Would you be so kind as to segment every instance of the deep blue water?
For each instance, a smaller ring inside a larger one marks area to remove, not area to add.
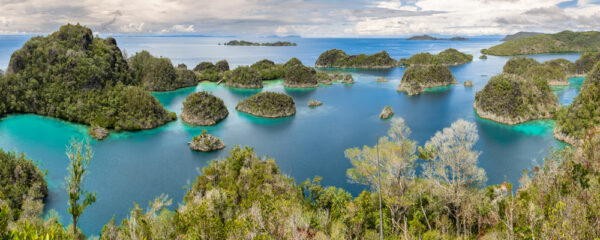
[[[530,122],[514,126],[503,125],[476,117],[472,105],[475,93],[483,87],[490,77],[501,72],[507,57],[489,56],[487,60],[479,60],[479,50],[499,43],[498,39],[480,38],[464,42],[436,41],[409,41],[397,39],[247,39],[257,41],[289,40],[298,43],[298,47],[246,47],[217,45],[233,38],[181,37],[138,37],[116,36],[118,44],[130,55],[142,49],[149,50],[152,54],[171,58],[174,64],[185,63],[191,68],[200,62],[227,59],[232,66],[247,65],[265,58],[281,63],[295,56],[308,65],[313,65],[320,53],[331,48],[339,48],[351,54],[388,51],[392,57],[398,59],[422,52],[438,52],[451,47],[474,55],[474,62],[450,69],[460,84],[411,97],[396,91],[404,70],[400,68],[368,71],[348,70],[357,82],[353,85],[336,84],[307,90],[284,89],[280,81],[270,81],[262,91],[285,92],[294,98],[297,108],[296,116],[280,119],[264,119],[237,112],[235,106],[237,102],[259,91],[232,89],[208,83],[171,92],[153,94],[170,110],[180,114],[183,100],[194,91],[207,90],[224,100],[231,114],[223,121],[212,127],[196,127],[188,126],[179,121],[149,131],[111,133],[110,137],[102,142],[92,141],[95,153],[85,187],[98,193],[96,203],[89,207],[82,217],[80,227],[88,234],[98,234],[102,228],[114,215],[118,222],[127,216],[135,201],[145,207],[147,202],[164,193],[180,203],[185,192],[184,186],[194,181],[198,172],[209,160],[225,156],[233,145],[252,146],[259,153],[276,159],[283,172],[300,181],[317,176],[323,176],[323,184],[343,187],[356,196],[364,187],[348,183],[345,174],[351,163],[343,156],[346,148],[375,144],[377,135],[384,135],[389,127],[389,121],[379,119],[378,114],[387,104],[393,108],[396,117],[403,117],[412,131],[411,138],[422,144],[437,132],[460,118],[477,123],[480,139],[475,149],[482,151],[479,164],[486,170],[489,184],[497,184],[507,180],[516,184],[523,170],[542,162],[549,148],[562,146],[552,137],[553,122],[548,120]],[[46,211],[54,209],[61,215],[64,223],[69,224],[64,181],[68,161],[64,153],[65,146],[72,137],[87,138],[87,127],[54,119],[32,115],[11,115],[0,120],[0,147],[25,153],[47,171],[50,194],[46,202]],[[225,141],[227,149],[211,153],[199,153],[190,151],[186,143],[203,129]],[[9,62],[10,54],[25,42],[30,36],[0,36],[0,68],[5,69]],[[554,88],[562,104],[569,104],[577,94],[582,79],[570,79],[573,83],[571,87]],[[573,61],[579,58],[579,54],[533,55],[539,62],[561,57]],[[323,101],[324,105],[317,108],[308,108],[307,103],[311,98]],[[475,87],[467,89],[461,85],[466,80],[474,81]],[[377,84],[376,77],[386,76],[391,81]]]

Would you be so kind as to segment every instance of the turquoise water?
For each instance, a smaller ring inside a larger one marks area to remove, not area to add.
[[[294,39],[298,47],[229,47],[215,45],[227,39],[218,38],[120,37],[116,40],[129,54],[144,48],[155,54],[172,58],[175,64],[183,62],[192,67],[200,61],[227,58],[233,66],[247,65],[266,57],[280,63],[294,56],[298,57],[306,64],[312,65],[323,50],[336,47],[351,53],[370,53],[386,50],[395,58],[407,57],[421,51],[438,52],[450,46],[474,55],[474,62],[451,68],[459,84],[430,90],[420,96],[410,96],[396,91],[404,70],[400,68],[388,70],[343,70],[353,75],[356,84],[349,85],[337,83],[312,89],[285,89],[281,80],[267,81],[263,90],[234,89],[209,83],[170,92],[153,94],[166,108],[179,114],[185,97],[192,92],[206,90],[223,99],[230,113],[225,120],[212,127],[194,127],[177,121],[153,130],[134,132],[112,132],[109,138],[100,142],[91,140],[95,153],[85,187],[98,193],[98,199],[82,216],[80,227],[88,234],[98,234],[103,226],[114,216],[118,222],[127,215],[135,202],[144,206],[155,197],[165,193],[178,202],[182,200],[186,185],[193,182],[200,169],[212,159],[225,156],[233,145],[252,146],[261,155],[267,155],[276,159],[283,172],[300,181],[322,175],[324,184],[343,187],[355,195],[362,191],[362,186],[348,183],[345,173],[351,164],[344,157],[344,150],[351,147],[374,144],[377,136],[385,135],[390,123],[377,117],[386,104],[392,107],[397,117],[403,117],[412,131],[411,138],[422,144],[437,132],[460,118],[477,123],[480,139],[475,149],[482,151],[479,164],[487,171],[488,184],[497,184],[507,180],[516,184],[523,170],[541,162],[549,148],[562,146],[552,137],[553,122],[549,120],[534,121],[514,126],[509,126],[478,118],[474,113],[472,106],[475,93],[483,87],[490,77],[501,72],[507,57],[490,57],[486,60],[479,60],[479,49],[497,44],[499,40],[482,38],[466,42],[411,42],[395,39]],[[26,153],[48,172],[50,194],[46,201],[46,210],[55,209],[61,216],[64,223],[69,224],[66,197],[63,184],[68,162],[63,151],[70,138],[87,138],[87,127],[50,118],[32,115],[11,115],[0,119],[0,148]],[[284,92],[294,98],[298,113],[291,117],[276,119],[264,119],[235,111],[236,102],[260,91]],[[191,152],[186,143],[203,129],[222,139],[228,145],[225,150],[209,153]],[[4,39],[0,37],[0,64],[7,65],[11,50],[18,48],[28,37]],[[581,79],[570,79],[577,84],[555,91],[563,104],[569,104],[577,94]],[[573,61],[578,58],[578,54],[534,56],[540,61],[562,57]],[[310,99],[321,100],[325,105],[311,109],[306,105]],[[461,84],[468,79],[476,85],[468,89]],[[377,77],[386,77],[390,82],[376,83]]]

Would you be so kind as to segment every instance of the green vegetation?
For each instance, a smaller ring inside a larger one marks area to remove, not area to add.
[[[272,61],[265,59],[262,60],[257,62],[249,66],[259,72],[260,75],[262,80],[270,80],[281,79],[285,77],[286,71],[282,64],[276,64]]]
[[[261,92],[239,102],[236,107],[237,111],[245,112],[257,116],[269,118],[276,118],[290,116],[295,114],[296,112],[295,104],[292,97],[282,93],[268,92]]]
[[[410,66],[405,71],[400,84],[396,90],[400,92],[405,92],[409,95],[417,95],[424,92],[426,88],[431,88],[435,87],[446,86],[457,83],[454,77],[448,68],[448,67],[440,65],[428,65],[430,66],[418,67]]]
[[[507,41],[515,39],[527,37],[539,35],[544,33],[532,32],[517,32],[517,33],[509,35],[507,35],[500,41]]]
[[[600,50],[600,32],[593,31],[583,32],[578,32],[565,31],[554,34],[543,34],[510,40],[498,45],[492,47],[484,51],[486,53],[491,55],[506,56],[534,54],[553,53],[576,52],[595,52]]]
[[[362,54],[356,55],[347,55],[344,51],[337,49],[331,49],[322,53],[317,60],[315,64],[316,67],[329,68],[392,68],[397,66],[397,62],[392,58],[389,55],[386,51],[382,51],[371,55]]]
[[[536,78],[526,79],[520,76],[504,73],[491,78],[483,89],[475,94],[474,107],[480,117],[489,119],[506,124],[516,124],[536,119],[545,118],[551,118],[553,113],[558,109],[558,98],[553,93],[545,79],[541,78]]]
[[[462,53],[455,49],[450,48],[443,51],[436,55],[433,55],[429,53],[421,53],[414,55],[407,59],[401,59],[399,63],[404,66],[423,66],[438,65],[453,66],[465,64],[473,60],[473,56],[469,54]]]
[[[66,190],[69,197],[69,206],[68,211],[72,216],[73,225],[72,226],[73,236],[78,236],[77,226],[77,222],[80,216],[82,215],[85,208],[92,204],[96,201],[96,193],[91,193],[83,189],[83,183],[86,173],[88,165],[93,157],[93,154],[89,143],[85,144],[81,141],[76,141],[74,138],[67,149],[66,154],[70,161],[68,169],[69,175],[66,179],[67,185]],[[79,200],[83,197],[82,201]]]
[[[329,85],[333,84],[334,78],[333,80],[333,76],[325,72],[319,71],[315,74],[314,78],[316,78],[318,83],[320,84]]]
[[[199,83],[198,79],[193,71],[180,68],[175,68],[168,58],[156,58],[146,51],[140,51],[127,60],[133,74],[134,81],[138,83],[148,90],[151,91],[171,91],[180,88],[193,86]]]
[[[111,38],[104,39],[93,37],[90,29],[79,25],[64,25],[58,31],[46,37],[34,37],[25,43],[23,47],[13,53],[6,75],[0,75],[0,113],[31,113],[63,119],[68,121],[114,129],[133,130],[154,128],[176,119],[175,115],[166,111],[161,104],[144,89],[140,87],[139,76],[131,77],[129,67],[117,45],[115,40]]]
[[[284,86],[290,88],[313,88],[318,86],[318,81],[316,77],[316,73],[315,69],[311,67],[304,66],[297,58],[293,58],[284,64],[285,72]]]
[[[506,62],[503,68],[503,73],[520,75],[524,75],[530,68],[536,67],[542,65],[534,59],[525,57],[513,57]]]
[[[47,184],[43,172],[39,170],[35,164],[23,154],[17,154],[13,152],[6,152],[0,149],[0,206],[6,204],[12,211],[11,215],[14,220],[18,219],[22,212],[27,212],[28,204],[41,204],[42,201],[48,194]],[[0,227],[2,226],[0,220]]]
[[[600,125],[600,114],[598,104],[600,101],[600,65],[596,64],[593,70],[588,75],[582,86],[579,94],[570,105],[561,108],[556,115],[556,124],[555,135],[556,137],[573,145],[579,145],[581,141],[589,129]]]
[[[569,85],[567,77],[572,75],[574,68],[574,64],[565,59],[557,59],[548,61],[541,64],[532,58],[522,57],[514,57],[507,61],[503,68],[503,73],[516,75],[531,80],[535,80],[546,81],[551,86],[562,86]]]
[[[552,67],[564,73],[568,76],[578,75],[577,74],[576,65],[568,60],[560,58],[558,59],[550,60],[543,63],[543,65]]]
[[[218,138],[212,135],[206,133],[206,129],[203,129],[202,133],[200,135],[194,136],[192,140],[189,144],[190,148],[195,151],[208,152],[209,152],[222,149],[226,147],[224,143]]]
[[[225,60],[220,60],[215,64],[208,62],[202,62],[197,65],[196,66],[193,71],[196,73],[199,80],[202,81],[219,82],[224,78],[225,72],[229,71],[229,63]]]
[[[439,40],[458,41],[468,41],[468,39],[463,37],[452,37],[448,39],[444,38],[439,38],[433,37],[429,35],[422,35],[418,36],[413,36],[405,40]]]
[[[232,71],[226,72],[224,77],[226,85],[230,87],[241,88],[263,88],[262,79],[260,73],[256,70],[250,67],[246,66],[240,66]]]
[[[588,73],[592,71],[596,63],[600,61],[600,53],[594,53],[586,52],[588,53],[583,53],[580,58],[575,63],[575,74],[578,75],[583,75]]]
[[[214,125],[228,116],[228,111],[222,99],[219,98],[205,91],[190,94],[183,103],[183,109],[181,115],[181,119],[188,124],[208,126],[206,125]]]
[[[284,41],[271,42],[263,43],[251,42],[242,40],[240,41],[236,40],[232,40],[228,42],[223,45],[234,46],[297,46],[297,44],[292,42]]]

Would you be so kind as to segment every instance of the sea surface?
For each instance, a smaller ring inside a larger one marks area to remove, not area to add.
[[[482,153],[478,164],[487,171],[488,184],[498,184],[507,181],[517,184],[523,170],[542,163],[550,148],[559,148],[564,145],[552,137],[554,122],[550,120],[533,121],[513,126],[506,125],[478,118],[472,107],[475,94],[493,76],[501,72],[504,64],[509,58],[489,56],[487,60],[479,60],[479,50],[500,43],[498,38],[481,37],[462,42],[440,41],[408,41],[400,39],[356,39],[272,38],[244,39],[255,41],[290,41],[298,43],[298,47],[251,47],[218,45],[236,38],[145,36],[114,36],[120,46],[129,56],[141,50],[147,50],[154,55],[168,57],[174,64],[185,63],[190,69],[202,61],[228,60],[231,66],[248,65],[265,58],[282,63],[293,57],[299,58],[304,64],[313,66],[320,53],[331,48],[341,49],[350,54],[366,53],[370,54],[385,50],[395,59],[406,58],[420,52],[436,53],[451,47],[473,55],[474,62],[450,68],[459,83],[450,87],[434,89],[418,96],[410,96],[396,91],[403,73],[403,67],[386,70],[340,70],[354,75],[354,85],[337,84],[310,89],[285,89],[281,80],[269,81],[262,90],[248,90],[232,89],[210,83],[202,83],[197,86],[153,95],[169,110],[181,113],[182,103],[191,92],[206,90],[223,99],[230,113],[226,119],[215,126],[197,127],[186,125],[179,120],[153,130],[134,132],[112,132],[109,138],[100,142],[91,140],[94,154],[85,183],[85,189],[97,192],[97,202],[89,207],[81,217],[80,226],[87,235],[99,235],[103,225],[113,217],[120,223],[137,202],[143,208],[155,197],[166,194],[174,200],[173,209],[182,201],[186,186],[192,183],[203,167],[213,159],[223,158],[234,145],[251,146],[260,155],[276,159],[283,172],[300,182],[316,176],[323,177],[323,184],[342,187],[356,196],[366,187],[347,182],[346,170],[352,166],[344,156],[345,149],[375,144],[377,136],[385,135],[391,121],[378,119],[378,114],[387,105],[392,107],[396,117],[403,117],[413,132],[410,137],[422,145],[432,136],[460,118],[476,123],[480,139],[475,148]],[[6,116],[0,120],[0,148],[25,153],[43,169],[48,170],[49,195],[45,202],[45,213],[56,211],[65,225],[70,224],[64,182],[68,160],[65,155],[65,147],[72,138],[88,138],[87,127],[51,118],[27,114]],[[283,92],[293,97],[297,107],[296,116],[279,119],[258,118],[235,110],[236,102],[261,91]],[[210,153],[191,152],[186,144],[204,129],[227,143],[227,149]],[[8,65],[11,53],[32,36],[16,35],[12,36],[0,36],[0,68],[5,70]],[[584,78],[574,78],[570,87],[553,88],[563,105],[569,104],[578,93]],[[579,54],[533,55],[539,62],[562,57],[575,62]],[[317,109],[306,106],[310,99],[320,100],[325,104]],[[474,88],[466,88],[462,84],[466,80],[474,81]],[[376,83],[377,77],[387,77],[390,82]]]

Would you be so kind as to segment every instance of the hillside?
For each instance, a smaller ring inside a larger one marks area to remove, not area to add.
[[[581,32],[564,31],[554,34],[542,34],[534,36],[513,39],[487,49],[482,50],[482,53],[491,55],[506,56],[534,54],[555,53],[578,52],[594,52],[600,50],[600,32],[595,31]]]
[[[534,32],[518,32],[514,34],[507,35],[500,41],[508,41],[520,38],[529,37],[539,35],[544,33]]]
[[[473,58],[473,55],[463,53],[453,48],[450,48],[443,51],[438,54],[422,53],[416,54],[407,59],[402,59],[398,62],[404,66],[425,66],[436,65],[453,66],[460,65],[472,62]]]

